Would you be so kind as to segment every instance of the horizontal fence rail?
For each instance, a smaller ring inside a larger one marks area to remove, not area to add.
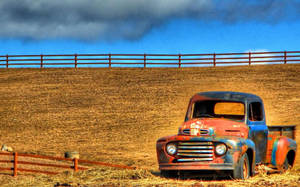
[[[80,170],[85,170],[90,169],[86,166],[80,166],[80,164],[84,164],[104,166],[117,168],[124,169],[134,169],[136,168],[124,165],[113,164],[102,162],[86,160],[83,160],[75,158],[74,159],[58,157],[29,154],[18,153],[16,152],[12,153],[6,152],[0,152],[0,163],[8,164],[12,164],[12,167],[0,167],[0,171],[11,171],[13,172],[12,176],[17,176],[19,172],[27,172],[54,175],[60,173],[57,171],[51,171],[44,169],[45,170],[38,169],[40,170],[34,169],[20,168],[19,165],[28,165],[32,167],[36,166],[44,168],[45,167],[50,168],[48,167],[59,169],[70,169],[75,171],[76,172]],[[65,162],[62,164],[57,164],[49,163],[49,160],[56,161],[60,161]],[[35,160],[33,161],[24,161],[19,159],[21,158],[30,158]],[[9,156],[13,158],[11,158],[6,160],[1,159],[5,156]]]
[[[120,67],[138,67],[142,68],[161,67],[199,67],[235,65],[246,65],[269,64],[283,64],[300,63],[300,51],[282,51],[280,52],[258,52],[236,53],[224,53],[202,54],[54,54],[48,55],[44,54],[38,55],[0,55],[0,68],[54,68],[67,67],[72,68],[95,67],[105,68]]]

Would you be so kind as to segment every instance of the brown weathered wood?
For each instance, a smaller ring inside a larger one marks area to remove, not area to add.
[[[43,55],[41,55],[41,63],[40,68],[43,68]]]
[[[149,65],[160,65],[160,67],[164,67],[176,64],[179,69],[184,65],[189,65],[213,64],[214,67],[218,64],[226,64],[233,63],[231,64],[245,63],[243,60],[247,60],[246,64],[253,65],[251,64],[266,62],[266,63],[279,62],[286,64],[289,62],[300,62],[300,51],[284,51],[278,52],[258,52],[236,53],[222,53],[200,54],[70,54],[36,55],[0,55],[1,59],[0,61],[7,62],[2,64],[6,68],[18,66],[38,65],[42,68],[52,66],[62,66],[67,67],[70,65],[77,69],[79,64],[108,65],[109,69],[114,65],[129,65],[128,68],[132,65],[141,65],[145,68]],[[169,60],[171,63],[164,62]],[[127,62],[131,60],[134,62]],[[221,60],[226,60],[225,62]],[[210,61],[210,63],[206,62]],[[88,61],[90,62],[83,62]]]
[[[13,163],[15,161],[13,160],[0,160],[0,163]]]
[[[213,64],[215,68],[216,65],[216,54],[214,52],[213,57]]]
[[[77,172],[78,170],[78,159],[76,158],[74,158],[74,171]]]
[[[249,67],[251,64],[251,52],[249,52],[248,56],[249,54]]]
[[[6,67],[7,69],[9,65],[8,60],[8,55],[6,55]]]
[[[8,152],[0,152],[0,155],[14,155],[14,153]]]
[[[111,68],[111,54],[109,54],[109,68]]]
[[[284,64],[288,63],[287,62],[287,53],[288,52],[284,51]]]
[[[17,176],[19,172],[31,172],[35,173],[52,174],[57,174],[60,172],[57,172],[42,170],[26,169],[17,167],[21,164],[22,165],[30,165],[35,166],[50,167],[59,168],[70,169],[74,169],[74,171],[85,170],[89,169],[87,168],[89,167],[83,167],[79,166],[79,162],[88,164],[106,166],[110,167],[114,167],[124,169],[134,169],[136,168],[124,165],[113,164],[101,162],[85,160],[73,159],[59,157],[47,156],[28,154],[20,153],[18,154],[17,152],[13,153],[6,153],[0,152],[0,155],[10,156],[13,155],[14,159],[12,160],[0,160],[1,163],[13,163],[13,167],[12,168],[8,168],[0,167],[0,170],[6,171],[10,171],[13,170],[13,176]],[[19,161],[19,157],[25,157],[43,159],[49,160],[68,161],[72,161],[73,165],[74,166],[63,164],[52,164],[36,162],[23,161]]]
[[[144,54],[144,68],[146,68],[146,54]]]
[[[53,160],[68,161],[72,161],[72,159],[60,157],[47,156],[37,155],[31,154],[27,154],[19,153],[19,156],[26,157],[37,158],[46,159]]]
[[[14,165],[13,176],[16,177],[17,176],[18,166],[17,168],[18,160],[18,154],[16,151],[14,154]]]
[[[5,163],[13,163],[13,168],[6,168],[0,167],[0,170],[4,170],[9,171],[13,170],[13,176],[17,176],[19,171],[20,172],[31,172],[35,173],[52,174],[57,174],[60,172],[56,172],[41,170],[28,169],[20,168],[18,166],[19,164],[28,165],[38,166],[49,167],[61,168],[68,169],[74,169],[74,171],[85,170],[89,169],[88,168],[79,166],[79,162],[88,164],[106,166],[110,167],[114,167],[124,169],[136,169],[133,167],[123,165],[113,164],[101,162],[85,160],[74,159],[70,159],[57,157],[46,156],[27,154],[19,154],[16,152],[17,153],[13,153],[14,157],[14,160],[0,160],[0,162]],[[23,157],[38,158],[43,159],[56,160],[69,161],[73,161],[74,165],[73,166],[56,164],[39,163],[35,162],[22,161],[18,161],[19,156]],[[1,155],[13,155],[10,153],[1,153]]]
[[[0,170],[3,171],[10,171],[14,169],[12,168],[10,168],[0,167]]]
[[[77,54],[73,55],[75,56],[74,60],[75,58],[75,68],[77,68]]]
[[[39,166],[51,167],[62,168],[71,169],[74,167],[66,165],[52,164],[38,163],[34,162],[20,161],[19,160],[18,164],[30,165]]]

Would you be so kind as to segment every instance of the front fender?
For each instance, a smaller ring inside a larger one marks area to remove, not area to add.
[[[159,163],[168,163],[170,162],[175,158],[167,154],[165,148],[167,143],[171,142],[172,141],[177,141],[177,137],[179,136],[175,135],[171,135],[173,136],[168,136],[160,138],[157,140],[156,144],[157,158]]]
[[[225,140],[225,143],[230,147],[231,145],[231,149],[229,150],[233,156],[233,162],[235,167],[239,162],[240,158],[246,153],[248,154],[249,161],[251,166],[251,175],[253,175],[255,170],[255,145],[253,141],[249,139],[237,138],[232,138],[234,139],[229,139]]]
[[[274,141],[272,153],[271,162],[272,165],[278,168],[280,168],[282,167],[287,155],[290,150],[295,151],[296,154],[297,146],[296,141],[286,137],[280,137]]]

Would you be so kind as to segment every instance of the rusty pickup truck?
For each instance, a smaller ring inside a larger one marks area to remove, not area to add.
[[[267,126],[263,102],[261,98],[252,94],[236,92],[204,92],[194,95],[190,100],[184,122],[180,127],[177,135],[163,137],[157,140],[156,147],[159,166],[162,175],[168,177],[176,175],[188,171],[192,171],[220,173],[228,173],[235,179],[246,179],[254,175],[256,166],[260,164],[264,164],[271,168],[282,171],[286,170],[294,164],[297,147],[295,139],[295,126]]]

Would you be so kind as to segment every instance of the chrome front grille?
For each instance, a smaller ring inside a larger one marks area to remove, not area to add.
[[[206,161],[212,161],[213,159],[213,143],[211,142],[178,142],[178,147],[177,156],[180,157],[176,160],[179,162],[187,162]]]
[[[199,131],[197,131],[201,134],[199,135],[208,135],[209,133],[209,131],[205,129],[199,129]],[[183,129],[183,134],[186,134],[190,135],[191,130],[189,129]]]
[[[208,133],[209,131],[204,129],[200,129],[200,134],[203,135],[208,135]]]
[[[190,132],[190,129],[184,129],[183,132],[184,134],[188,134],[189,136]]]

